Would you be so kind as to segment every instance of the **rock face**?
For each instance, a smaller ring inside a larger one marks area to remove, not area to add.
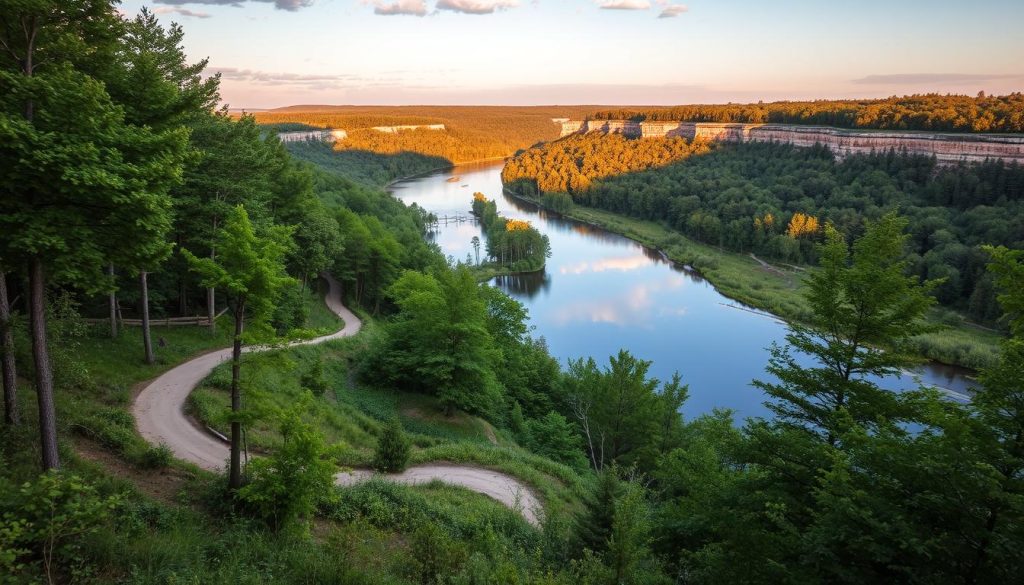
[[[384,126],[372,127],[371,129],[379,132],[388,133],[397,133],[401,131],[421,129],[442,131],[446,130],[445,124],[433,124],[431,125],[410,125]]]
[[[820,144],[827,146],[840,157],[852,154],[869,153],[873,151],[902,150],[915,154],[934,155],[940,163],[979,162],[989,159],[1024,164],[1024,135],[966,134],[839,129],[830,127],[775,124],[709,123],[675,122],[642,122],[627,120],[601,120],[585,121],[560,119],[563,137],[571,134],[597,132],[604,134],[616,133],[635,138],[650,137],[681,137],[692,140],[696,138],[708,140],[739,142],[782,142],[804,147]]]
[[[332,142],[347,139],[347,132],[344,130],[319,130],[315,131],[307,131],[287,132],[279,133],[278,138],[283,142],[306,142],[315,141]]]

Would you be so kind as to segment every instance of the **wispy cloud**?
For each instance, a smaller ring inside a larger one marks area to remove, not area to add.
[[[619,10],[648,10],[651,6],[650,2],[646,0],[605,0],[600,2],[600,9]]]
[[[173,5],[195,4],[212,5],[222,5],[239,7],[247,1],[269,3],[273,3],[277,9],[289,11],[296,11],[302,8],[313,6],[314,0],[154,0],[156,4]]]
[[[660,3],[662,6],[662,10],[658,17],[659,19],[669,18],[673,18],[685,13],[688,11],[688,6],[683,4],[672,4]]]
[[[375,14],[388,16],[397,15],[410,15],[422,17],[427,14],[427,6],[425,0],[398,0],[390,2],[378,0],[373,2]]]
[[[156,14],[176,14],[187,17],[199,18],[203,19],[211,17],[209,13],[193,11],[186,8],[164,6],[162,7],[157,7],[152,11]]]
[[[883,85],[948,84],[957,85],[1019,78],[1024,79],[1024,74],[979,74],[957,73],[907,73],[901,74],[869,75],[865,77],[852,80],[852,83],[868,85]]]
[[[503,10],[519,6],[518,0],[438,0],[436,7],[439,10],[444,10],[477,15],[491,14],[499,10]]]
[[[348,84],[361,81],[358,76],[343,74],[303,74],[279,72],[269,72],[257,70],[228,67],[221,67],[217,68],[208,68],[204,73],[208,75],[220,73],[223,80],[273,86],[288,86],[307,89],[336,89],[341,88]]]

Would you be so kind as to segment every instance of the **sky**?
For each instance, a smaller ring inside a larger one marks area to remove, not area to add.
[[[130,17],[147,5],[165,23],[178,22],[185,30],[185,48],[193,61],[209,58],[208,72],[221,72],[223,100],[233,108],[270,108],[296,104],[463,105],[655,105],[768,101],[784,99],[883,97],[927,92],[1000,94],[1024,90],[1024,0],[774,0],[471,0],[125,0],[120,8]]]

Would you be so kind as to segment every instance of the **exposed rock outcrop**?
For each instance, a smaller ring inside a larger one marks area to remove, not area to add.
[[[308,142],[315,141],[332,142],[347,139],[347,132],[344,130],[317,130],[315,131],[283,132],[278,134],[278,138],[283,142]]]
[[[559,119],[562,137],[577,133],[599,132],[603,134],[617,133],[633,138],[678,136],[689,139],[741,142],[753,141],[768,142],[783,142],[805,147],[821,144],[827,146],[839,156],[895,149],[917,154],[933,155],[941,162],[979,162],[989,159],[1024,164],[1024,135],[974,134],[856,130],[817,126],[770,124],[668,122],[654,122],[626,120],[594,120],[588,121]]]

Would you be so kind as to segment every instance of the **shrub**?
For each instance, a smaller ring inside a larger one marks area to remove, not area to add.
[[[382,472],[395,473],[403,471],[408,463],[410,452],[410,442],[403,431],[400,421],[395,416],[385,428],[379,439],[373,463],[374,469]]]
[[[167,445],[161,443],[160,445],[147,447],[139,457],[138,462],[141,467],[148,469],[161,469],[169,466],[173,458],[173,453]]]
[[[308,407],[307,401],[301,401],[293,408],[280,414],[280,431],[283,438],[282,445],[268,457],[258,458],[250,463],[248,483],[239,490],[238,499],[257,516],[275,530],[283,528],[293,520],[311,515],[322,497],[329,492],[333,482],[334,465],[325,458],[325,447],[323,438],[314,426],[303,421],[301,413]]]
[[[300,383],[302,387],[309,390],[316,397],[322,397],[328,389],[329,385],[325,377],[322,362],[317,355],[313,366],[301,377]]]
[[[6,489],[0,507],[0,562],[10,569],[41,563],[48,582],[54,582],[54,575],[58,570],[69,575],[72,582],[91,573],[80,549],[84,537],[95,532],[105,523],[120,500],[117,496],[101,497],[95,488],[77,476],[51,471],[42,475],[34,482],[25,483],[19,489]]]
[[[419,527],[413,534],[410,546],[412,557],[411,561],[413,577],[420,583],[440,583],[445,581],[447,577],[458,573],[461,567],[465,562],[468,555],[465,545],[456,541],[442,529],[434,523],[428,522]]]

